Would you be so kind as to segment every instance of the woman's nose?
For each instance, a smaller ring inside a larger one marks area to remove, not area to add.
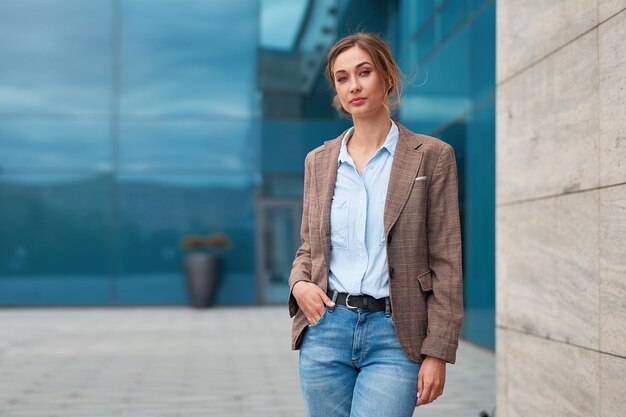
[[[359,91],[360,91],[360,85],[358,82],[358,80],[354,80],[356,81],[353,81],[350,87],[350,92],[353,93]]]

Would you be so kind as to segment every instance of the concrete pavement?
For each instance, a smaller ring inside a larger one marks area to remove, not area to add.
[[[226,417],[305,417],[298,376],[298,353],[290,350],[290,322],[286,306],[268,307],[222,307],[205,310],[196,310],[184,307],[95,308],[0,308],[0,417],[112,417],[116,416],[177,417],[213,416]],[[433,403],[415,409],[415,417],[477,417],[482,409],[491,413],[495,402],[495,358],[492,352],[461,341],[456,365],[448,365],[445,393]]]

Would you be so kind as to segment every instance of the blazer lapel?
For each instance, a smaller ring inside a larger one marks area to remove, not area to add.
[[[395,122],[399,130],[399,138],[394,155],[387,191],[384,213],[384,229],[386,237],[398,218],[407,201],[413,186],[423,158],[423,152],[417,149],[422,145],[419,136],[404,127],[401,123]]]

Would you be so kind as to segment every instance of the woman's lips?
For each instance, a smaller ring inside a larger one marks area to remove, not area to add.
[[[359,105],[363,103],[366,99],[364,98],[359,98],[361,99],[356,99],[350,102],[350,104],[355,105]]]

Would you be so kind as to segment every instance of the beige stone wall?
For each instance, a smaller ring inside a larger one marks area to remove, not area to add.
[[[504,0],[497,2],[497,21],[496,260],[497,278],[496,291],[497,417],[539,416],[626,417],[626,0]]]

